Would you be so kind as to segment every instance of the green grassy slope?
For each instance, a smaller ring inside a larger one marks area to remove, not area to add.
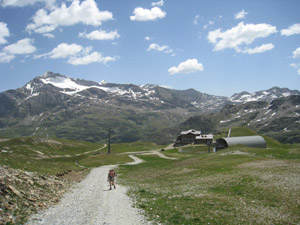
[[[136,166],[122,166],[120,170],[122,182],[131,187],[129,192],[132,197],[136,198],[136,206],[145,210],[149,218],[163,224],[298,224],[300,220],[300,184],[300,145],[284,145],[267,137],[268,149],[259,149],[242,146],[236,146],[214,153],[197,152],[180,153],[178,149],[164,152],[167,156],[179,158],[174,161],[151,156],[141,156],[146,162]],[[235,135],[241,134],[250,135],[244,128],[231,131]]]
[[[32,137],[23,137],[21,138],[13,139],[6,141],[0,143],[0,165],[5,165],[11,168],[20,169],[27,171],[53,175],[70,170],[80,170],[84,167],[92,168],[103,165],[124,163],[132,161],[127,155],[118,155],[118,153],[141,150],[155,149],[158,147],[151,143],[145,143],[141,142],[133,143],[115,144],[111,146],[111,154],[107,156],[107,149],[104,145],[81,141],[73,141],[58,139],[48,139]]]

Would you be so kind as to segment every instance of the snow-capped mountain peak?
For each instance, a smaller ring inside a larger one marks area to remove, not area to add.
[[[267,90],[254,92],[254,93],[245,92],[237,93],[233,95],[229,98],[229,101],[236,103],[243,103],[257,101],[271,101],[277,99],[277,98],[286,97],[293,95],[300,95],[300,92],[297,90],[290,90],[286,88],[273,87],[273,88]]]
[[[106,85],[108,82],[104,80],[103,80],[98,84],[101,85]]]

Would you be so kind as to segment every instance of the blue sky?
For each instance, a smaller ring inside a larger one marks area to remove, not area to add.
[[[235,93],[243,91],[253,92],[277,86],[300,90],[300,1],[296,0],[184,0],[45,0],[0,0],[0,92],[20,87],[35,77],[43,74],[47,71],[57,72],[72,77],[100,82],[104,80],[115,83],[156,84],[175,89],[184,89],[193,88],[201,92],[215,95],[230,96]]]

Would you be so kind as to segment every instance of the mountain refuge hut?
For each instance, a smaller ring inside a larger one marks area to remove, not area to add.
[[[174,146],[181,146],[191,144],[207,144],[212,143],[213,139],[213,135],[212,134],[204,135],[201,134],[201,131],[198,131],[194,129],[190,129],[192,130],[184,131],[183,131],[179,134],[175,143]]]

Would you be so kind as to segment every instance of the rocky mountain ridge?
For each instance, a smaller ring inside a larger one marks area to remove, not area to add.
[[[70,78],[56,73],[48,72],[43,75],[35,78],[21,88],[0,93],[0,136],[8,137],[25,136],[32,136],[55,137],[93,141],[106,140],[108,127],[113,129],[113,142],[127,142],[140,140],[156,142],[163,138],[159,131],[179,125],[191,117],[199,115],[212,114],[216,115],[214,121],[214,128],[237,125],[244,125],[251,126],[263,131],[263,127],[268,127],[264,122],[287,115],[283,108],[279,108],[285,113],[272,114],[270,104],[276,100],[283,103],[293,96],[300,96],[300,92],[296,90],[292,91],[288,89],[275,87],[268,90],[253,93],[243,92],[235,94],[231,97],[215,96],[199,92],[193,89],[183,90],[173,90],[150,84],[142,85],[108,83],[103,81],[99,83],[91,81]],[[264,105],[256,117],[250,105]],[[238,112],[229,110],[228,114],[219,114],[231,107],[242,107]],[[292,112],[298,112],[295,107]]]
[[[199,115],[191,117],[183,123],[179,125],[179,129],[184,130],[192,126],[197,129],[207,133],[214,132],[223,128],[238,127],[248,127],[260,134],[271,137],[285,143],[300,143],[300,95],[292,95],[287,97],[276,98],[270,102],[266,101],[255,101],[242,104],[235,104],[237,105],[230,104],[226,105],[223,109],[218,112],[204,115]]]

